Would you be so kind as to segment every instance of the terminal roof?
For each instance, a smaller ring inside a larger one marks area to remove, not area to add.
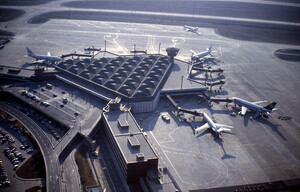
[[[108,123],[108,126],[113,136],[120,148],[123,155],[128,163],[132,163],[141,161],[145,161],[149,159],[156,159],[158,158],[152,147],[136,122],[132,115],[129,111],[119,111],[115,110],[117,111],[112,111],[104,113],[104,117]],[[123,122],[125,119],[129,126],[128,128],[122,127],[119,122],[120,118]],[[140,157],[143,156],[143,158]]]
[[[19,78],[28,79],[34,75],[35,73],[35,71],[31,69],[26,69],[14,67],[4,66],[0,66],[0,76],[4,77]]]
[[[199,83],[187,78],[187,75],[189,67],[192,67],[186,62],[184,62],[180,60],[175,59],[174,63],[175,63],[169,76],[165,83],[163,88],[162,91],[165,92],[171,92],[190,91],[194,90],[194,91],[198,90],[199,91],[204,91],[207,89],[205,85],[199,84]]]
[[[89,82],[126,98],[132,98],[144,100],[148,98],[154,98],[160,89],[160,88],[167,78],[172,67],[172,64],[167,56],[161,55],[137,55],[133,56],[119,56],[111,58],[87,59],[77,59],[73,60],[69,59],[61,62],[55,67],[76,77]]]

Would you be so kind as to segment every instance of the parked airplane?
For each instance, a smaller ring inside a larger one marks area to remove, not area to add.
[[[198,35],[202,34],[198,32],[197,31],[199,27],[195,27],[184,25],[184,30],[187,32],[192,32],[197,34]]]
[[[177,114],[180,112],[182,112],[190,114],[194,116],[196,116],[203,117],[203,118],[206,123],[200,127],[194,129],[194,134],[198,134],[205,130],[210,128],[219,136],[220,133],[223,132],[231,132],[231,128],[233,128],[233,126],[231,126],[220,124],[215,123],[205,112],[200,112],[202,111],[196,110],[186,109],[178,106],[178,104],[174,101],[170,95],[166,95],[167,98],[175,108],[177,110]]]
[[[50,62],[55,63],[53,62],[61,61],[61,58],[55,56],[51,56],[49,52],[48,51],[48,55],[41,55],[35,54],[27,47],[26,47],[28,55],[29,56],[36,59],[37,60],[42,60],[46,62]]]
[[[241,115],[245,115],[248,110],[250,110],[256,112],[254,116],[254,119],[258,117],[258,116],[262,114],[263,115],[267,115],[271,113],[272,113],[278,109],[274,107],[278,104],[275,102],[273,102],[268,105],[264,107],[257,105],[259,104],[267,102],[268,101],[263,101],[251,102],[238,98],[234,97],[230,100],[237,105],[241,106],[241,111],[239,112]]]
[[[218,135],[222,132],[231,132],[231,128],[233,128],[233,126],[224,125],[222,124],[218,124],[214,122],[213,121],[207,114],[203,112],[202,115],[204,119],[205,122],[206,120],[206,123],[200,127],[196,128],[194,133],[197,134],[198,134],[204,131],[205,130],[210,128],[211,129]]]
[[[210,48],[207,49],[207,50],[200,53],[196,53],[195,51],[191,50],[190,50],[193,54],[191,58],[192,60],[196,60],[198,59],[203,60],[207,59],[211,59],[215,58],[211,55],[212,50],[212,46],[211,44]],[[212,57],[208,57],[208,58],[205,56],[209,55]]]

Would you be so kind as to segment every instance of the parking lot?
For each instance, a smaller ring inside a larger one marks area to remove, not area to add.
[[[52,145],[52,147],[56,146],[63,135],[67,132],[68,128],[60,124],[56,121],[46,116],[46,115],[39,111],[35,109],[31,106],[18,100],[15,100],[7,103],[13,106],[25,114],[33,119],[43,130],[47,136]],[[23,95],[25,95],[24,91],[28,93],[26,94],[30,94],[32,93],[23,90]]]
[[[21,179],[16,175],[16,171],[19,167],[23,165],[26,160],[30,158],[33,153],[39,149],[35,149],[30,140],[29,137],[24,129],[20,128],[22,125],[16,122],[13,118],[3,119],[3,113],[1,113],[0,120],[0,148],[1,152],[0,155],[1,163],[3,168],[0,167],[1,174],[0,179],[1,179],[0,184],[3,191],[10,191],[18,188],[18,184],[21,183],[25,186],[28,187],[40,184],[40,179],[26,182]]]
[[[45,132],[52,145],[53,148],[59,143],[61,138],[65,135],[68,130],[74,126],[77,121],[82,121],[95,107],[95,102],[94,97],[87,94],[76,89],[72,89],[64,83],[60,81],[55,81],[50,83],[25,84],[18,87],[12,87],[8,88],[9,92],[13,93],[20,101],[17,101],[17,108],[35,120]],[[28,104],[23,104],[21,101],[24,101]]]

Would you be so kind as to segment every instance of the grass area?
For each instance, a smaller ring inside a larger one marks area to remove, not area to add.
[[[36,152],[20,167],[17,169],[16,173],[19,177],[27,179],[36,178],[45,178],[46,176],[44,161],[41,152]]]
[[[86,153],[90,148],[83,144],[79,148],[76,152],[75,155],[75,160],[79,170],[81,183],[82,184],[83,192],[86,192],[86,187],[88,186],[97,185],[97,183],[94,178],[93,175],[92,170],[89,165],[88,159],[86,157]]]

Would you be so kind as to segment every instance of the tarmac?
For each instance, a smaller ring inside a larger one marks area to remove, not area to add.
[[[219,123],[234,126],[233,134],[222,134],[221,138],[216,138],[208,131],[196,137],[188,124],[178,119],[173,113],[173,109],[166,99],[162,98],[155,113],[147,114],[135,114],[136,120],[142,122],[140,126],[146,131],[152,144],[160,156],[159,164],[171,173],[173,182],[183,191],[238,185],[244,185],[282,180],[295,179],[300,178],[300,154],[299,150],[300,136],[300,109],[299,56],[292,60],[282,59],[276,56],[277,50],[288,49],[297,50],[291,53],[297,55],[300,48],[298,41],[295,36],[299,31],[285,31],[281,29],[265,28],[256,30],[250,27],[235,26],[231,28],[225,26],[221,29],[208,28],[199,28],[200,35],[185,32],[182,25],[178,26],[174,20],[171,25],[165,25],[166,20],[161,24],[146,24],[134,22],[116,22],[104,21],[52,19],[44,24],[20,26],[21,19],[10,25],[10,30],[15,31],[17,35],[0,53],[0,61],[1,65],[21,66],[33,60],[23,57],[26,53],[25,45],[29,47],[38,54],[47,54],[48,50],[53,55],[60,55],[73,52],[81,52],[85,47],[93,46],[107,50],[119,54],[129,54],[136,43],[137,50],[145,50],[149,53],[157,53],[166,54],[165,49],[171,46],[181,48],[176,58],[187,62],[191,55],[190,49],[200,53],[213,44],[213,54],[218,62],[211,67],[224,69],[225,84],[222,91],[218,93],[212,92],[211,95],[224,98],[237,97],[251,101],[267,100],[271,102],[276,101],[278,110],[268,118],[250,119],[253,114],[248,113],[244,116],[229,116],[233,112],[237,112],[230,103],[228,108],[223,104],[214,104],[210,107],[202,96],[194,96],[175,98],[179,105],[186,108],[203,110]],[[171,118],[170,123],[163,121],[159,114],[163,112],[167,112]],[[188,120],[194,126],[202,125],[201,119]],[[283,120],[278,116],[290,116],[291,120]],[[204,73],[199,73],[195,78],[202,78]]]

